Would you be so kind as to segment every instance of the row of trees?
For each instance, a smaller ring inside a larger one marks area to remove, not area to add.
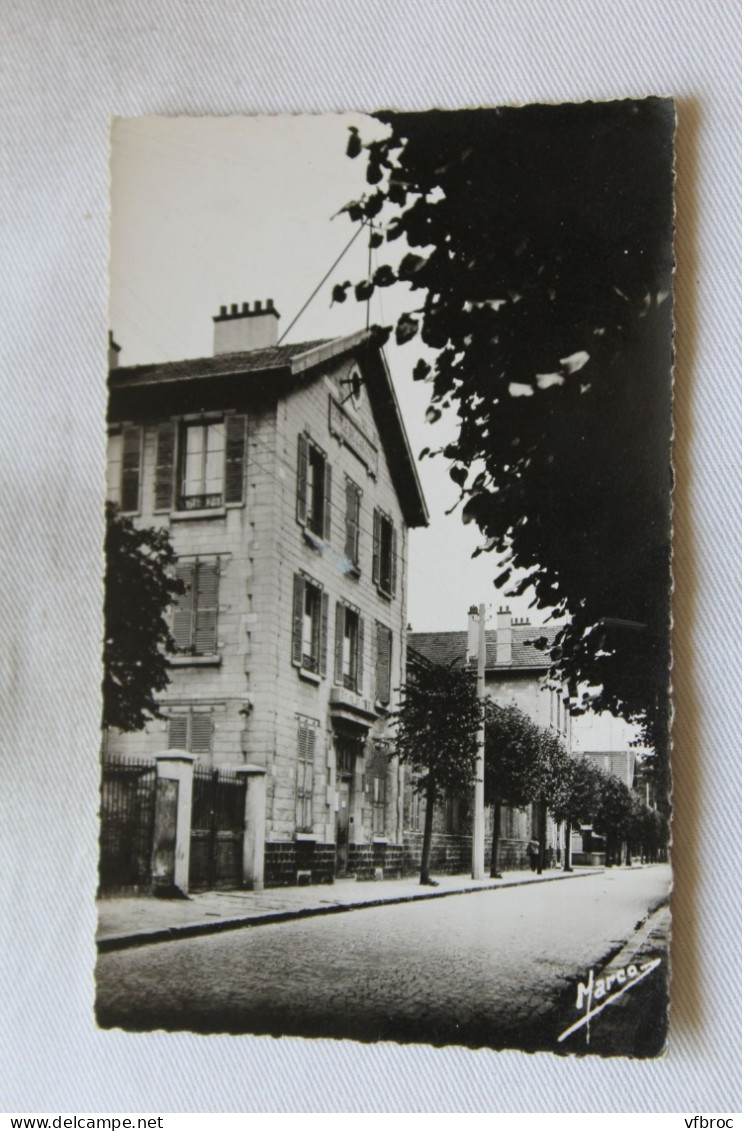
[[[654,859],[667,845],[668,831],[666,817],[645,805],[617,776],[607,773],[585,758],[572,757],[556,733],[538,726],[514,704],[502,705],[487,699],[484,704],[478,700],[472,672],[457,667],[421,664],[403,691],[403,703],[396,716],[396,753],[413,771],[415,787],[426,799],[420,883],[429,884],[434,807],[449,792],[463,792],[474,787],[479,727],[485,721],[485,800],[493,809],[493,835],[491,849],[491,876],[498,876],[501,807],[525,808],[530,804],[538,806],[538,871],[542,871],[546,858],[546,829],[548,812],[564,829],[563,867],[569,871],[571,831],[590,824],[606,841],[606,863],[621,863],[623,846],[629,862],[632,845],[644,859]]]
[[[411,296],[395,328],[397,342],[418,341],[422,352],[411,377],[429,384],[431,421],[448,412],[455,436],[443,449],[420,454],[447,460],[462,503],[462,517],[483,531],[482,550],[494,556],[494,585],[517,596],[532,591],[532,603],[561,622],[550,652],[553,677],[567,687],[574,712],[607,710],[643,726],[658,805],[668,812],[670,617],[670,514],[672,207],[674,108],[670,99],[640,100],[421,113],[385,111],[375,114],[387,132],[366,142],[352,127],[347,155],[366,162],[367,193],[344,207],[351,221],[370,224],[372,248],[401,240],[408,250],[353,286],[356,299],[365,303],[376,290],[396,285]],[[332,299],[343,302],[352,283],[337,284]]]

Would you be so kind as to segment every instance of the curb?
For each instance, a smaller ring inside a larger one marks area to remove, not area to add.
[[[191,938],[244,928],[291,921],[313,917],[345,913],[351,911],[405,903],[521,887],[525,887],[601,874],[605,868],[599,869],[545,876],[529,881],[517,879],[485,884],[481,887],[439,891],[412,892],[405,895],[326,906],[315,905],[286,911],[272,911],[216,921],[192,923],[168,927],[141,930],[120,935],[107,935],[95,940],[99,954],[185,938]]]

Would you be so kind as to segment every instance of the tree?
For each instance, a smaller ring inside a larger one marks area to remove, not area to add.
[[[550,810],[555,820],[564,823],[564,848],[563,871],[571,872],[571,833],[574,828],[578,829],[581,824],[591,825],[598,807],[603,783],[602,773],[589,759],[582,757],[569,757],[565,764],[561,779],[557,781],[551,797]]]
[[[594,829],[605,838],[605,862],[608,867],[621,862],[621,845],[630,836],[633,813],[633,797],[629,789],[621,779],[613,774],[602,772],[602,785],[599,799],[594,818]]]
[[[364,143],[353,127],[347,151],[352,158],[365,152],[370,193],[345,207],[352,220],[374,223],[371,243],[404,239],[410,249],[395,267],[385,263],[354,289],[363,302],[378,288],[402,281],[418,300],[396,324],[398,342],[418,337],[429,352],[414,367],[413,378],[431,382],[430,420],[452,411],[458,435],[439,454],[449,461],[466,520],[475,522],[484,534],[483,548],[499,556],[497,588],[509,584],[518,596],[532,587],[535,604],[562,622],[551,651],[552,675],[568,687],[574,713],[592,707],[642,722],[655,755],[659,803],[666,804],[669,715],[671,342],[673,104],[653,97],[646,100],[416,114],[386,111],[376,115],[389,129],[388,137]],[[336,285],[332,297],[341,302],[351,283]]]
[[[117,514],[115,506],[109,504],[106,512],[104,638],[103,725],[125,731],[140,731],[151,718],[163,718],[155,696],[169,685],[167,654],[174,646],[165,614],[167,609],[184,590],[183,583],[169,574],[177,560],[166,529],[136,528],[130,520]]]
[[[493,806],[493,832],[490,869],[491,877],[499,876],[498,859],[502,805],[524,809],[535,797],[538,785],[539,728],[514,704],[505,706],[488,699],[485,704],[485,776],[484,791],[486,803]]]
[[[471,672],[452,666],[420,664],[416,667],[402,691],[403,697],[401,706],[395,713],[395,754],[412,769],[414,789],[424,794],[426,799],[424,832],[420,877],[420,884],[430,884],[430,860],[434,805],[449,790],[462,790],[473,785],[478,751],[478,729],[482,715],[482,705],[477,697],[476,684]]]

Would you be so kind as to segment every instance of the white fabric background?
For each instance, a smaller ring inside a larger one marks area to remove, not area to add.
[[[3,986],[0,1093],[5,1111],[710,1111],[739,1110],[739,558],[738,483],[739,365],[738,186],[739,127],[738,6],[727,0],[480,0],[232,0],[6,0],[2,8],[2,339],[2,443],[1,452],[3,747],[0,769]],[[645,95],[672,94],[678,101],[675,658],[674,984],[669,1056],[639,1063],[330,1042],[98,1032],[92,1022],[96,862],[104,380],[106,327],[109,117],[161,113],[213,114],[473,105]]]

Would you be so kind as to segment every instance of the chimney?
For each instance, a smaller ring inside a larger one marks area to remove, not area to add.
[[[477,659],[478,651],[479,627],[479,611],[477,605],[471,605],[468,612],[468,622],[467,645],[466,661],[473,659]]]
[[[121,348],[114,339],[113,333],[110,329],[108,336],[108,364],[109,370],[113,370],[119,367],[119,356]]]
[[[214,356],[274,347],[277,343],[279,313],[275,310],[272,299],[268,299],[263,307],[261,301],[256,301],[252,306],[245,301],[239,309],[238,303],[220,307],[220,313],[213,317],[214,325]]]
[[[496,619],[496,664],[512,664],[512,619],[509,607],[499,607]]]

